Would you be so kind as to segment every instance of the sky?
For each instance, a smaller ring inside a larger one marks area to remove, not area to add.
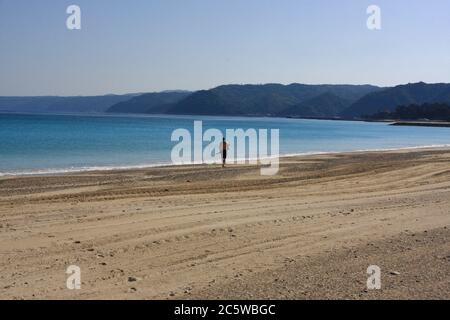
[[[207,89],[224,84],[298,83],[365,84],[389,86],[413,82],[450,82],[450,1],[443,0],[201,0],[40,0],[0,0],[0,96],[62,95],[92,95],[133,93],[180,89],[189,90]],[[66,28],[67,7],[74,4],[81,8],[81,30],[70,30]],[[366,23],[368,18],[367,7],[373,4],[381,8],[381,30],[368,30]]]

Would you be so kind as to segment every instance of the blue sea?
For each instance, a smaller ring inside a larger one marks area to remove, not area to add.
[[[390,126],[386,123],[268,118],[180,116],[64,115],[42,115],[0,113],[0,175],[35,174],[67,172],[100,169],[129,168],[165,165],[171,163],[171,151],[176,142],[171,141],[172,130],[179,128],[193,129],[194,120],[202,120],[204,129],[216,128],[225,132],[226,129],[280,129],[280,155],[307,154],[329,152],[410,148],[429,146],[450,146],[450,128],[412,127]]]

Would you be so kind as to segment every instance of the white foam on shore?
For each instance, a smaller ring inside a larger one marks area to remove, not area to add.
[[[144,164],[140,165],[120,166],[100,166],[80,167],[76,167],[56,169],[48,168],[50,169],[41,169],[21,171],[0,172],[0,177],[5,176],[17,176],[40,175],[50,175],[72,173],[98,171],[126,170],[135,169],[142,169],[156,167],[171,166],[174,164],[168,163],[158,163],[156,164]]]
[[[195,162],[187,163],[169,163],[160,163],[123,166],[100,166],[80,167],[76,167],[56,169],[41,169],[20,171],[0,172],[0,177],[5,177],[12,176],[10,177],[24,176],[55,175],[71,173],[102,171],[114,171],[151,168],[177,166],[186,165],[201,165],[206,163]],[[282,154],[278,157],[282,158],[313,155],[341,154],[346,153],[373,152],[410,150],[425,149],[446,148],[450,147],[450,144],[443,144],[441,145],[431,145],[408,147],[372,149],[363,149],[347,151],[311,151],[299,153],[294,153]],[[236,161],[256,161],[260,159],[236,159]],[[276,158],[275,156],[269,156],[261,159],[271,159]]]

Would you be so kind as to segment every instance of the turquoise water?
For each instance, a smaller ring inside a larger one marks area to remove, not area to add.
[[[194,120],[202,120],[204,129],[215,128],[221,130],[242,128],[269,129],[280,129],[280,155],[294,154],[401,148],[427,146],[450,145],[450,128],[408,127],[390,126],[384,123],[266,118],[247,118],[183,116],[110,116],[56,115],[0,114],[0,175],[12,174],[61,172],[94,169],[122,168],[170,164],[171,151],[176,142],[171,141],[172,131],[177,128],[184,128],[192,130]]]

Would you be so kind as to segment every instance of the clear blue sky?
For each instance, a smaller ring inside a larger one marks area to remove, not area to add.
[[[0,0],[0,95],[85,95],[157,91],[169,89],[207,89],[221,84],[238,83],[339,83],[389,85],[419,81],[432,82],[450,82],[450,0],[341,0],[82,0],[38,0]],[[382,11],[382,31],[369,31],[366,26],[366,7],[371,4],[378,4]],[[69,31],[66,27],[66,8],[71,4],[80,5],[82,12],[82,30]]]

